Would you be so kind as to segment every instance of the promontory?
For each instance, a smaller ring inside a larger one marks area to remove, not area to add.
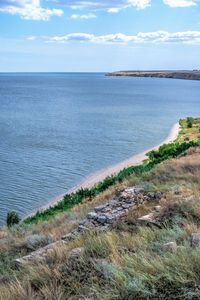
[[[146,70],[148,71],[142,70],[135,70],[131,71],[119,71],[108,73],[107,72],[106,76],[122,76],[141,77],[147,77],[166,78],[182,79],[193,80],[200,80],[200,70]]]

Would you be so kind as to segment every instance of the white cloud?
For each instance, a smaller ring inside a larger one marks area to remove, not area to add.
[[[151,0],[100,0],[85,0],[57,0],[58,2],[64,6],[69,7],[73,9],[85,9],[94,11],[103,10],[104,10],[111,13],[116,13],[123,9],[130,7],[134,7],[137,9],[143,9],[151,5]]]
[[[197,4],[197,0],[163,0],[164,3],[169,6],[173,8],[180,7],[185,7],[196,6]]]
[[[29,36],[28,35],[27,40],[32,41],[36,40],[38,38],[35,36]]]
[[[200,31],[190,31],[178,32],[170,33],[166,31],[156,31],[154,32],[140,32],[135,35],[126,35],[121,33],[104,35],[98,35],[82,33],[73,33],[62,36],[56,36],[52,37],[47,41],[54,42],[70,42],[68,41],[79,42],[99,43],[106,44],[114,44],[147,43],[175,43],[196,44],[200,44]]]
[[[89,19],[94,19],[98,17],[93,13],[89,13],[87,14],[81,14],[83,15],[79,14],[75,14],[71,15],[71,19],[77,20],[78,19],[86,20]]]
[[[149,6],[150,6],[151,2],[151,0],[128,0],[128,2],[127,0],[128,4],[139,9],[144,9]]]
[[[188,7],[197,5],[200,0],[0,0],[0,13],[8,13],[14,15],[19,15],[22,19],[31,20],[49,20],[51,16],[60,16],[63,14],[63,10],[59,8],[52,8],[53,3],[58,7],[62,7],[74,9],[79,10],[83,9],[88,11],[88,13],[80,14],[80,13],[72,15],[72,19],[90,19],[95,18],[97,11],[105,10],[109,13],[117,13],[124,9],[129,8],[134,8],[140,10],[144,9],[150,6],[154,1],[160,1],[169,6],[173,8],[178,7]]]
[[[60,16],[64,13],[61,9],[49,8],[45,8],[41,7],[40,2],[40,0],[2,0],[0,3],[0,12],[4,13],[8,13],[14,15],[19,15],[22,19],[29,20],[40,20],[47,21],[52,16]]]
[[[54,1],[59,4],[72,9],[79,10],[83,9],[95,12],[96,11],[102,10],[106,11],[110,13],[117,13],[124,9],[133,7],[139,10],[141,10],[151,6],[152,3],[158,1],[163,2],[164,4],[169,6],[173,8],[176,7],[184,7],[195,6],[200,1],[198,0],[51,0],[49,1]]]

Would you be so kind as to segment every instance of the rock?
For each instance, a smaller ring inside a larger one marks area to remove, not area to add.
[[[135,186],[134,191],[137,196],[139,193],[143,193],[144,191],[145,190],[141,187],[136,187]]]
[[[98,215],[97,222],[98,222],[102,224],[106,223],[106,221],[107,219],[105,215],[100,215],[99,217]]]
[[[168,243],[167,243],[163,245],[163,251],[165,252],[176,253],[177,251],[177,246],[176,242],[170,242]]]
[[[126,204],[130,204],[133,203],[133,199],[131,198],[125,198],[127,199],[123,199],[123,202],[128,203]]]
[[[153,192],[148,192],[147,195],[149,198],[149,200],[155,199],[155,193]]]
[[[124,209],[128,209],[134,205],[132,204],[122,204],[122,208]]]
[[[24,246],[29,250],[36,250],[36,249],[51,243],[53,242],[53,238],[51,236],[47,236],[47,237],[43,235],[35,234],[32,235],[28,237],[27,238],[24,243]]]
[[[107,215],[107,223],[109,224],[113,224],[116,220],[116,219],[113,215],[109,215],[108,217]]]
[[[87,227],[83,225],[79,225],[78,228],[78,232],[80,232],[84,231],[89,230],[88,227]]]
[[[67,235],[62,236],[61,240],[62,239],[64,241],[70,241],[76,236],[72,233],[68,233]]]
[[[192,233],[191,238],[191,246],[194,248],[199,248],[200,246],[200,233]]]
[[[100,212],[104,210],[109,204],[107,203],[108,204],[101,205],[94,208],[95,212]]]
[[[88,212],[87,218],[90,219],[97,219],[98,215],[98,214],[94,212],[90,212],[89,214]]]
[[[69,257],[72,258],[77,258],[81,256],[84,252],[84,248],[82,247],[78,247],[80,248],[75,248],[70,251],[69,253]]]
[[[163,197],[163,193],[161,192],[155,192],[154,194],[154,198],[157,200],[159,200]]]
[[[142,216],[143,217],[138,218],[138,221],[141,223],[150,223],[155,222],[154,213],[150,213],[150,214]]]
[[[124,207],[123,209],[123,203],[122,206],[121,206],[117,208],[116,209],[117,212],[122,211],[123,211]]]
[[[158,205],[154,207],[154,210],[158,213],[160,213],[162,208],[162,207]]]
[[[157,223],[155,217],[155,213],[151,213],[149,214],[139,218],[138,219],[137,221],[141,224],[145,225],[149,225],[149,226],[153,225],[157,227],[161,228],[160,224]]]
[[[57,241],[37,250],[33,252],[29,255],[23,257],[15,260],[15,263],[17,267],[20,267],[30,262],[34,262],[45,261],[46,257],[47,259],[48,254],[54,251],[55,247],[58,247],[65,244],[65,242],[63,241]]]
[[[111,267],[109,263],[104,259],[96,259],[95,262],[95,267],[101,274],[105,280],[109,280],[112,274],[111,269]]]

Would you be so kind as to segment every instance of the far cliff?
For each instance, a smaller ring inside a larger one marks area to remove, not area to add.
[[[106,76],[122,76],[141,77],[146,77],[165,78],[183,79],[190,80],[200,80],[200,70],[171,70],[173,71],[167,70],[154,70],[140,71],[134,70],[136,71],[119,71],[108,73],[107,72]]]

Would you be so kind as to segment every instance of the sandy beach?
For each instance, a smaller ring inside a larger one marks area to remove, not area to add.
[[[121,170],[130,166],[136,165],[140,165],[147,157],[146,155],[149,151],[156,150],[163,144],[165,144],[169,143],[173,141],[177,138],[180,128],[179,123],[176,123],[171,129],[169,134],[164,141],[160,144],[156,146],[138,154],[132,156],[128,159],[118,163],[114,165],[112,165],[107,168],[94,173],[91,175],[85,178],[81,183],[69,190],[55,198],[47,204],[47,205],[40,208],[42,210],[54,205],[63,199],[63,197],[67,194],[73,193],[77,191],[82,188],[90,188],[92,187],[99,182],[104,180],[106,177],[117,174]],[[32,215],[35,213],[31,214]]]

